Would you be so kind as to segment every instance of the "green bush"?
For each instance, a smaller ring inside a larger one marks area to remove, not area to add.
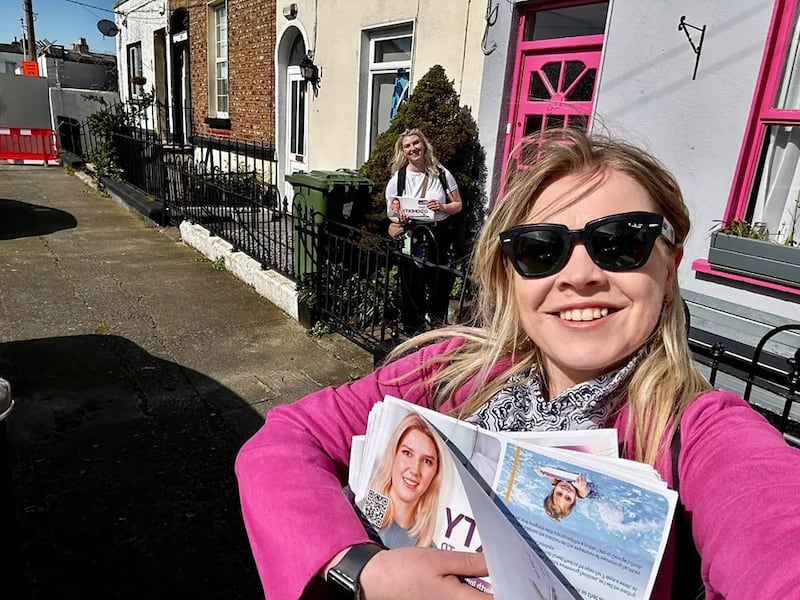
[[[463,202],[463,211],[456,217],[460,238],[456,249],[458,256],[465,256],[469,251],[473,241],[485,218],[485,195],[484,190],[486,179],[485,153],[479,142],[477,125],[468,107],[461,106],[452,81],[448,79],[442,66],[434,65],[417,83],[408,102],[402,106],[386,131],[379,136],[369,159],[360,169],[360,174],[369,178],[376,184],[372,200],[372,210],[368,217],[369,229],[386,233],[386,206],[384,192],[386,184],[390,178],[390,165],[394,152],[394,144],[399,134],[406,129],[417,128],[423,131],[433,146],[436,156],[451,172],[457,181]]]
[[[89,115],[86,121],[91,138],[91,142],[85,156],[94,165],[93,178],[99,185],[102,176],[108,176],[120,180],[125,166],[120,164],[117,146],[114,138],[116,134],[125,133],[134,127],[155,98],[152,93],[145,93],[136,103],[124,104],[120,103],[108,104],[103,97],[98,97],[88,94],[82,94],[84,100],[99,103],[101,108]]]

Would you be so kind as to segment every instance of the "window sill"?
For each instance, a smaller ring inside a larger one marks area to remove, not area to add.
[[[211,129],[224,130],[230,131],[231,127],[231,122],[230,118],[206,117],[203,122],[208,125]]]
[[[706,259],[697,259],[691,264],[691,269],[697,272],[724,279],[746,283],[751,285],[794,295],[800,296],[800,289],[747,276],[725,271],[721,271],[713,268]]]

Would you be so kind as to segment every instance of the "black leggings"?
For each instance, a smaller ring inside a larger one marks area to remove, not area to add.
[[[433,327],[447,323],[450,294],[454,281],[453,274],[443,269],[431,266],[423,265],[412,258],[416,257],[436,265],[447,266],[452,237],[452,230],[444,221],[434,225],[418,225],[411,230],[411,257],[404,257],[400,264],[401,296],[401,320],[405,327],[412,331],[424,329],[426,324],[425,319],[426,313]]]

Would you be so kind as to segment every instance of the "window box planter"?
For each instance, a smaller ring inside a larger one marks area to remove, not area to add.
[[[800,247],[788,246],[771,242],[715,232],[712,236],[708,260],[710,266],[715,269],[793,287],[800,288]]]

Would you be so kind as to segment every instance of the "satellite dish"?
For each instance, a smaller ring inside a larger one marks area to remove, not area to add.
[[[120,31],[116,24],[112,20],[103,19],[97,22],[97,26],[98,30],[104,35],[102,36],[112,37],[116,36]]]

